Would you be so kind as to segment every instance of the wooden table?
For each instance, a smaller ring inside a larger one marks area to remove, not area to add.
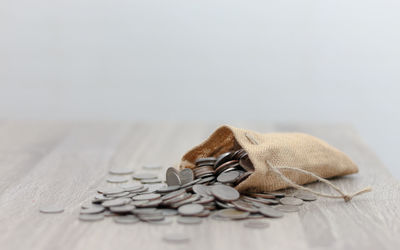
[[[105,123],[39,122],[19,122],[1,121],[0,129],[0,249],[86,249],[186,249],[194,250],[255,249],[400,249],[400,186],[371,150],[367,148],[352,128],[344,125],[331,125],[327,126],[239,123],[233,125],[265,132],[282,131],[297,131],[309,133],[325,140],[347,153],[359,166],[360,174],[332,180],[335,184],[348,191],[353,191],[368,185],[373,186],[373,192],[357,197],[353,201],[346,203],[341,200],[320,199],[302,206],[299,213],[287,214],[281,219],[270,219],[271,227],[261,230],[245,228],[242,221],[225,222],[207,219],[200,225],[194,226],[175,224],[167,226],[143,224],[125,225],[116,224],[109,218],[99,222],[89,223],[78,220],[80,204],[93,196],[97,187],[104,184],[108,169],[113,166],[133,166],[140,172],[144,164],[160,164],[168,166],[178,163],[183,153],[206,138],[220,124],[184,123]],[[174,232],[187,232],[191,239],[189,243],[173,244],[162,241],[163,233]],[[54,203],[64,204],[65,212],[60,214],[43,214],[38,211],[40,204]],[[320,191],[330,191],[323,183],[308,185]]]

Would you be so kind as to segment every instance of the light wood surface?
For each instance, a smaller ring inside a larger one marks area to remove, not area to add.
[[[99,222],[87,223],[78,220],[80,204],[93,196],[97,187],[105,184],[108,169],[114,166],[132,166],[139,172],[144,164],[160,164],[166,167],[177,163],[183,153],[206,138],[219,124],[183,123],[119,123],[101,122],[97,123],[49,122],[22,122],[0,121],[0,249],[150,249],[231,250],[248,249],[400,249],[400,185],[362,141],[351,127],[342,125],[298,125],[243,123],[236,122],[231,125],[254,129],[262,132],[285,131],[297,131],[309,133],[325,140],[347,153],[359,166],[360,174],[334,179],[333,183],[350,192],[371,184],[373,192],[357,197],[347,204],[341,200],[319,199],[315,202],[305,204],[299,213],[286,214],[283,219],[269,219],[271,227],[261,230],[244,228],[241,221],[226,222],[207,219],[197,226],[174,224],[168,226],[144,224],[126,225],[115,224],[109,217]],[[189,243],[173,244],[161,241],[165,232],[187,232],[191,239]],[[39,205],[56,202],[65,206],[65,212],[60,214],[43,214],[38,212]],[[308,185],[320,191],[330,191],[322,183]]]

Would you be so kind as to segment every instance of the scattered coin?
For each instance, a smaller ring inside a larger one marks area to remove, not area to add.
[[[79,219],[83,221],[96,221],[104,219],[104,215],[100,213],[101,214],[81,214],[79,215]]]
[[[117,198],[115,199],[102,202],[102,206],[105,207],[120,206],[128,204],[131,200],[132,199],[126,198]]]
[[[113,194],[121,193],[125,191],[125,190],[120,187],[100,187],[99,189],[98,187],[98,192],[106,195]]]
[[[299,206],[293,205],[279,205],[275,207],[278,210],[284,212],[298,212],[300,210]]]
[[[110,176],[107,178],[107,182],[114,183],[119,183],[128,182],[129,180],[129,178],[125,176],[121,176],[115,175],[117,176]]]
[[[180,186],[182,184],[181,180],[179,176],[179,174],[174,168],[170,168],[167,170],[166,177],[166,181],[169,187],[170,186],[176,186],[176,185]],[[175,170],[172,170],[173,169]]]
[[[160,165],[144,165],[143,168],[149,170],[155,170],[162,169],[162,166]]]
[[[103,212],[106,209],[102,206],[98,205],[93,205],[93,206],[86,209],[81,209],[80,213],[83,214],[94,214]]]
[[[42,213],[62,213],[64,210],[64,208],[58,205],[50,204],[52,205],[44,205],[39,208],[39,211]]]
[[[153,200],[161,197],[161,195],[159,194],[154,193],[150,193],[148,194],[143,194],[132,197],[132,200]]]
[[[233,201],[239,199],[240,195],[240,193],[235,189],[231,187],[224,185],[213,185],[211,189],[211,193],[217,198],[224,201]]]
[[[293,197],[284,197],[279,200],[280,203],[284,205],[302,205],[303,203],[304,202],[300,199]]]
[[[120,187],[125,191],[129,192],[141,189],[142,187],[143,189],[143,185],[141,184],[122,184]]]
[[[242,211],[231,208],[227,209],[220,210],[218,213],[218,216],[231,219],[244,219],[248,217],[250,213],[245,211]]]
[[[245,227],[254,228],[258,229],[267,228],[269,227],[269,223],[264,221],[254,220],[250,220],[252,221],[246,221],[244,224]]]
[[[136,217],[138,216],[130,215],[125,215],[123,216],[116,216],[113,218],[114,222],[121,224],[131,224],[138,223],[140,220]]]
[[[183,216],[179,216],[177,219],[177,222],[181,224],[200,224],[202,221],[202,219],[198,217]]]
[[[135,209],[135,206],[130,204],[125,204],[127,205],[118,206],[114,206],[110,207],[110,211],[116,213],[128,213],[132,212],[133,209]]]
[[[309,192],[302,191],[298,191],[294,194],[294,198],[295,197],[304,201],[314,201],[318,198],[317,197]]]
[[[211,195],[211,191],[209,187],[205,185],[199,184],[197,184],[192,187],[194,193],[204,196],[209,196]]]
[[[138,174],[134,174],[133,177],[135,179],[140,180],[149,179],[153,179],[157,178],[157,175],[150,173],[136,173]]]
[[[133,172],[133,170],[129,168],[111,168],[109,171],[110,174],[121,175],[125,175],[134,173]]]
[[[180,206],[178,209],[179,214],[184,215],[194,215],[200,213],[204,210],[204,207],[202,205],[198,204],[185,204],[187,205]]]
[[[268,206],[264,206],[259,209],[259,211],[260,213],[267,217],[276,218],[282,217],[285,215],[282,212],[272,207]]]
[[[168,233],[163,236],[163,240],[167,241],[168,242],[172,242],[179,243],[188,242],[190,239],[188,235],[179,233]]]
[[[179,173],[179,177],[181,181],[181,183],[182,185],[190,182],[194,180],[194,174],[192,170],[188,168],[186,168],[182,170]]]

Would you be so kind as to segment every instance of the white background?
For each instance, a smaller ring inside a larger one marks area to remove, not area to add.
[[[272,122],[337,122],[353,124],[365,140],[378,154],[395,176],[400,177],[399,137],[400,121],[399,103],[400,83],[400,1],[373,0],[334,1],[324,0],[307,1],[291,0],[268,1],[172,0],[70,0],[66,1],[48,0],[0,0],[0,119],[101,120],[216,120],[228,123],[233,120],[248,120]]]

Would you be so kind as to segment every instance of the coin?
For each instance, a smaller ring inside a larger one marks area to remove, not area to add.
[[[208,196],[211,195],[211,192],[209,187],[204,185],[198,184],[197,184],[192,187],[194,193],[204,196]]]
[[[124,216],[116,216],[113,218],[114,222],[121,224],[132,224],[136,223],[140,221],[137,217],[138,216],[130,215],[126,215]]]
[[[147,221],[148,223],[156,225],[167,225],[172,224],[173,221],[172,218],[164,218],[161,220],[151,220]]]
[[[299,207],[300,206],[292,205],[279,205],[275,207],[278,210],[284,212],[298,212],[300,210]]]
[[[123,168],[119,167],[121,168],[111,168],[109,171],[110,174],[122,175],[131,174],[133,173],[133,169],[127,168]]]
[[[154,193],[151,193],[147,194],[140,194],[136,196],[132,197],[132,200],[153,200],[161,197],[161,195],[159,194]]]
[[[254,220],[250,220],[252,221],[246,221],[244,224],[245,227],[254,228],[258,229],[267,228],[269,227],[269,223],[264,221]]]
[[[224,185],[215,185],[211,187],[211,193],[217,198],[224,201],[233,201],[239,199],[240,196],[239,192],[235,189],[231,187]]]
[[[185,204],[187,205],[180,206],[178,209],[179,214],[184,215],[194,215],[200,213],[204,210],[204,207],[202,205],[198,204]]]
[[[106,209],[102,206],[98,205],[95,205],[86,209],[81,209],[80,213],[83,214],[94,214],[103,212]]]
[[[236,209],[230,208],[226,209],[225,209],[218,211],[218,216],[231,219],[244,219],[248,217],[250,213],[245,211],[241,211]]]
[[[300,199],[293,197],[284,197],[279,200],[280,203],[284,205],[302,205],[303,203],[304,202]]]
[[[216,159],[215,164],[215,168],[216,168],[225,162],[229,160],[230,160],[232,153],[233,152],[226,152],[226,153],[219,155]]]
[[[156,190],[157,193],[169,193],[173,191],[175,191],[181,188],[179,187],[181,186],[166,186],[168,187],[163,187]]]
[[[143,167],[144,169],[153,170],[157,170],[162,168],[162,166],[160,165],[144,165]]]
[[[179,212],[175,209],[171,209],[165,208],[163,209],[159,209],[164,216],[171,216],[179,214],[177,213]]]
[[[295,197],[300,199],[304,201],[314,201],[318,198],[317,197],[309,192],[301,191],[297,191],[294,195]]]
[[[177,222],[181,224],[200,224],[202,221],[202,219],[198,217],[181,216],[180,215],[177,219]]]
[[[96,221],[104,219],[104,215],[100,213],[98,214],[81,214],[79,215],[79,219],[83,221]]]
[[[276,218],[282,217],[285,215],[282,212],[269,206],[264,206],[259,209],[259,211],[260,213],[267,217]]]
[[[143,186],[142,184],[122,184],[120,187],[125,191],[131,192],[132,191],[138,190],[144,187]]]
[[[141,180],[146,179],[153,179],[157,178],[157,175],[150,173],[136,173],[138,174],[134,174],[133,177],[135,179]]]
[[[244,169],[249,172],[254,172],[254,167],[252,163],[249,158],[250,157],[244,157],[239,160],[239,165]]]
[[[167,170],[166,177],[166,181],[169,187],[170,186],[176,186],[176,185],[180,186],[182,184],[180,179],[179,174],[174,168],[170,168]]]
[[[217,178],[217,181],[223,183],[231,183],[235,182],[236,179],[239,178],[240,174],[240,171],[231,171],[227,172],[224,172],[220,174]]]
[[[161,179],[155,178],[153,179],[142,179],[141,182],[143,184],[148,184],[161,183],[162,181]]]
[[[241,199],[231,202],[237,209],[250,212],[253,213],[257,213],[259,209],[250,203],[245,201]]]
[[[176,197],[185,193],[185,190],[183,189],[179,189],[181,190],[174,191],[163,196],[162,199],[165,200],[171,199]]]
[[[119,183],[128,182],[129,178],[125,176],[110,176],[107,178],[107,182],[114,183]]]
[[[181,181],[181,183],[182,185],[190,182],[194,180],[194,176],[193,172],[190,168],[186,168],[182,170],[179,173],[179,177]]]
[[[204,158],[198,158],[195,162],[196,166],[197,165],[204,162],[215,162],[216,160],[216,158],[214,157],[208,157]]]
[[[120,187],[99,187],[97,190],[98,192],[106,195],[113,194],[121,193],[125,191],[125,190]]]
[[[172,242],[179,243],[188,242],[190,239],[188,235],[179,233],[168,233],[163,236],[163,240],[168,242]]]
[[[116,199],[110,200],[102,202],[102,206],[107,207],[117,206],[121,206],[127,204],[132,200],[128,198],[118,198]]]
[[[127,213],[131,212],[134,208],[135,210],[135,206],[130,204],[125,204],[127,205],[118,206],[114,206],[110,207],[110,211],[114,213]]]
[[[39,211],[42,213],[60,213],[64,212],[64,208],[58,205],[52,204],[48,205],[44,205],[39,208]]]

